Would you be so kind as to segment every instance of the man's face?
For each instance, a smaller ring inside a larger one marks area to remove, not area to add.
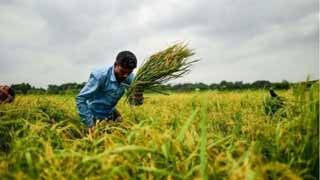
[[[115,75],[118,81],[121,82],[127,79],[127,78],[130,74],[131,72],[132,74],[133,69],[131,69],[125,68],[117,64],[115,64],[114,68],[115,66],[114,72],[115,70]]]

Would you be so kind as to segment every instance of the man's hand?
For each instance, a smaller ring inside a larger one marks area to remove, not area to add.
[[[144,99],[143,95],[143,91],[141,90],[137,90],[133,92],[133,95],[129,97],[129,101],[131,105],[136,105],[136,106],[144,104],[143,103]]]

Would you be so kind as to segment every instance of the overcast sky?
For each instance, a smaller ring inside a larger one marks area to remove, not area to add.
[[[122,50],[131,50],[137,55],[139,64],[154,52],[164,49],[169,45],[178,41],[186,41],[197,52],[195,59],[202,58],[193,68],[191,74],[173,83],[186,82],[218,83],[223,80],[251,82],[258,80],[283,81],[281,80],[298,81],[305,80],[308,74],[313,79],[319,78],[319,7],[318,0],[222,0],[191,0],[153,1],[141,0],[137,1],[103,0],[57,0],[53,1],[35,0],[0,0],[0,84],[10,84],[27,82],[38,87],[45,87],[49,84],[59,84],[69,82],[82,82],[87,81],[90,72],[94,69],[112,65],[118,52]]]

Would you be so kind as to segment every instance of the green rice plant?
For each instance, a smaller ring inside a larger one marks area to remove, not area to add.
[[[207,118],[207,101],[204,101],[202,109],[202,113],[201,126],[200,144],[200,164],[201,178],[205,180],[208,179],[207,172],[207,151],[206,153],[207,147],[206,149],[207,143],[207,122],[206,124]]]
[[[290,90],[281,92],[281,96],[286,98],[286,108],[287,116],[283,117],[276,112],[273,116],[265,116],[263,103],[265,91],[255,90],[250,90],[223,92],[214,91],[186,93],[174,93],[168,97],[156,94],[148,94],[152,100],[145,102],[144,106],[134,108],[135,115],[127,103],[119,103],[117,108],[121,111],[123,118],[122,123],[100,122],[92,134],[88,134],[80,123],[78,117],[73,96],[44,96],[40,98],[32,95],[18,96],[12,104],[0,105],[1,114],[0,119],[0,147],[0,179],[206,179],[318,179],[319,167],[319,87],[315,85],[311,87],[294,87]]]
[[[270,97],[266,97],[264,100],[263,104],[264,106],[264,110],[266,115],[271,115],[271,116],[275,114],[275,113],[280,111],[283,110],[284,105],[282,101],[278,98]],[[279,112],[283,114],[285,113],[283,112]]]
[[[184,134],[186,130],[187,130],[191,123],[195,118],[196,114],[197,116],[198,109],[196,109],[189,118],[186,123],[185,122],[182,128],[181,128],[180,132],[179,132],[177,137],[178,141],[182,142],[184,138]]]

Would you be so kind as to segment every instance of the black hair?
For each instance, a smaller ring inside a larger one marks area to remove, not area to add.
[[[115,64],[117,64],[121,66],[122,67],[130,69],[133,69],[137,67],[137,59],[136,57],[132,52],[128,51],[122,51],[120,52],[119,52],[116,58],[116,60]]]

